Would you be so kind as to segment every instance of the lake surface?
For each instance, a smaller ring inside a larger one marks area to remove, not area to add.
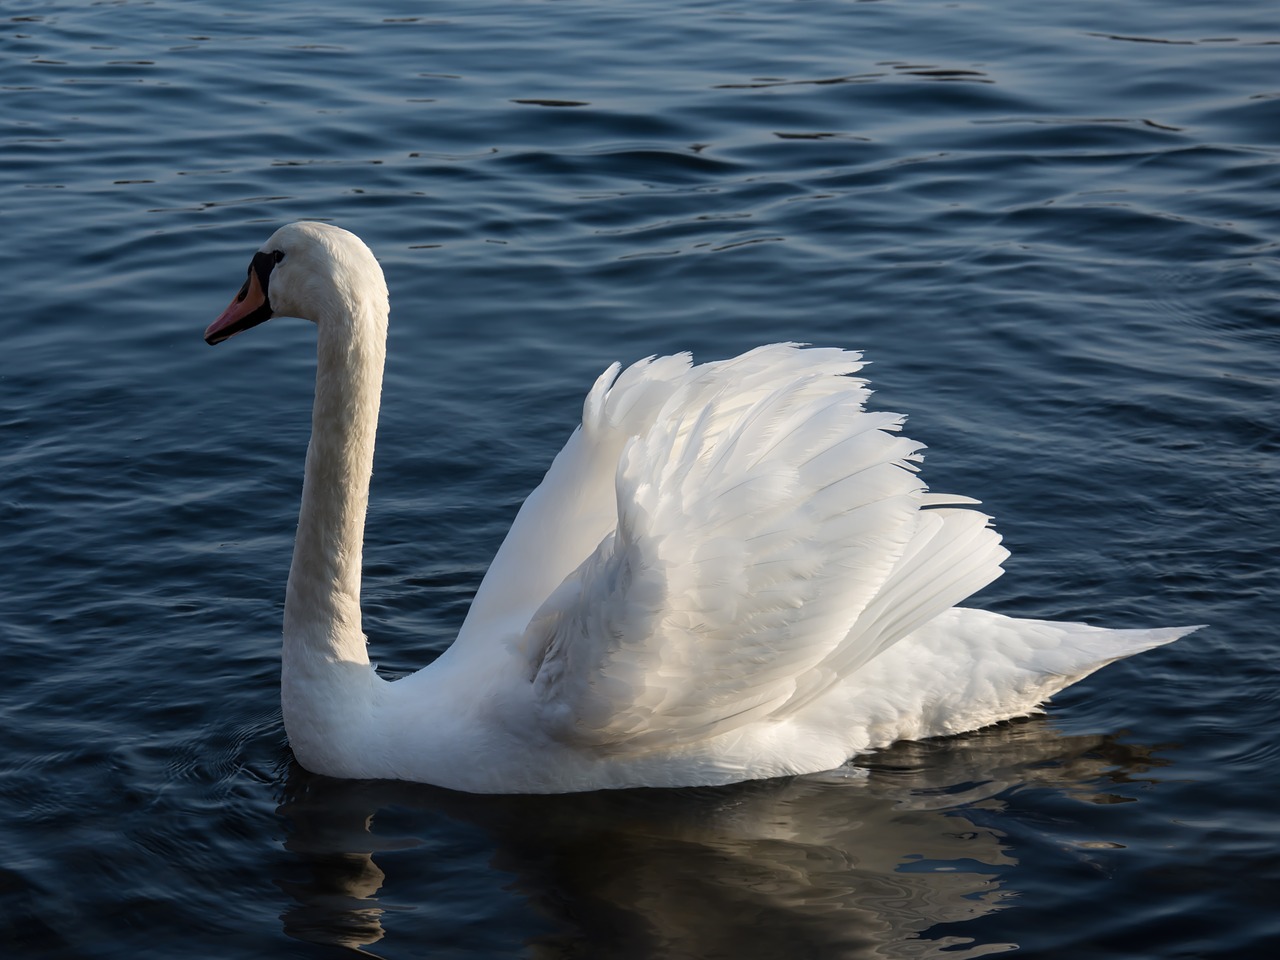
[[[6,4],[0,74],[4,299],[0,343],[0,944],[6,957],[330,957],[729,958],[982,956],[1271,957],[1280,939],[1280,850],[1276,584],[1280,327],[1280,19],[1275,2],[840,2],[179,3],[158,2]],[[908,434],[930,445],[924,476],[935,489],[981,498],[1013,551],[1007,574],[972,602],[1011,614],[1124,626],[1210,624],[1179,643],[1112,666],[1059,696],[1040,717],[855,758],[842,773],[726,788],[482,799],[414,785],[320,779],[292,762],[278,710],[279,625],[309,423],[314,332],[281,319],[214,351],[200,337],[241,283],[249,256],[279,224],[328,218],[364,236],[386,266],[393,305],[389,364],[366,547],[365,626],[380,670],[399,677],[446,649],[511,518],[575,423],[586,388],[609,362],[686,349],[707,360],[780,339],[865,349],[879,407],[909,414]]]

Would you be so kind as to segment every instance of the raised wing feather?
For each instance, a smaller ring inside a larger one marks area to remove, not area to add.
[[[521,639],[546,726],[558,738],[611,751],[655,749],[723,733],[754,720],[790,715],[913,628],[997,575],[1003,553],[981,514],[956,509],[920,511],[927,495],[913,468],[921,446],[899,435],[900,416],[864,412],[865,382],[846,376],[860,368],[856,354],[774,345],[726,362],[690,368],[641,434],[627,440],[614,476],[617,526],[540,607]]]
[[[614,364],[600,376],[584,401],[583,425],[573,433],[537,488],[527,497],[482,582],[452,650],[458,653],[473,647],[483,648],[492,637],[519,633],[549,595],[617,525],[615,481],[618,460],[628,439],[648,429],[663,404],[688,376],[691,361],[688,353],[636,362],[619,376],[619,364]]]

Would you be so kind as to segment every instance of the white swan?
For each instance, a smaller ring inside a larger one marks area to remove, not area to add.
[[[693,365],[685,354],[605,370],[585,399],[582,422],[523,506],[483,581],[456,642],[429,667],[394,683],[378,677],[368,659],[360,609],[362,542],[384,363],[388,306],[384,275],[369,248],[349,231],[305,221],[278,230],[254,257],[243,289],[204,335],[212,345],[278,314],[307,318],[317,324],[317,382],[298,529],[285,601],[282,680],[283,716],[294,753],[304,768],[337,777],[406,779],[472,792],[561,792],[641,786],[705,785],[831,769],[856,753],[898,740],[962,732],[1033,711],[1042,700],[1111,661],[1173,640],[1194,628],[1123,630],[1017,619],[954,605],[998,576],[1006,551],[972,500],[929,495],[914,470],[921,446],[899,435],[901,416],[865,410],[858,353],[772,344],[722,362]]]

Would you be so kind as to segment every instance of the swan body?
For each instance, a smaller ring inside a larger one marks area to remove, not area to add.
[[[834,769],[856,753],[893,742],[962,732],[1033,711],[1049,696],[1113,660],[1174,640],[1194,628],[1109,630],[1076,624],[1015,619],[955,605],[999,575],[1006,551],[973,500],[929,494],[915,471],[922,447],[900,435],[901,416],[863,409],[868,394],[857,353],[776,343],[724,361],[694,365],[686,354],[607,369],[586,396],[581,423],[523,506],[484,579],[455,643],[430,666],[395,683],[379,678],[369,661],[360,613],[361,552],[385,353],[388,301],[382,272],[370,250],[353,234],[326,224],[302,221],[279,229],[255,255],[242,291],[204,335],[213,344],[278,314],[309,318],[317,325],[317,380],[298,529],[286,594],[282,666],[282,705],[291,747],[304,768],[336,777],[406,779],[472,792],[566,792],[606,788],[705,785]]]

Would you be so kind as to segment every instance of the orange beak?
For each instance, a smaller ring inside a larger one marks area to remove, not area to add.
[[[236,296],[218,318],[206,328],[204,338],[208,344],[214,345],[263,322],[271,318],[273,313],[268,296],[268,290],[270,274],[275,262],[271,256],[261,252],[256,254],[248,270],[246,281]]]

